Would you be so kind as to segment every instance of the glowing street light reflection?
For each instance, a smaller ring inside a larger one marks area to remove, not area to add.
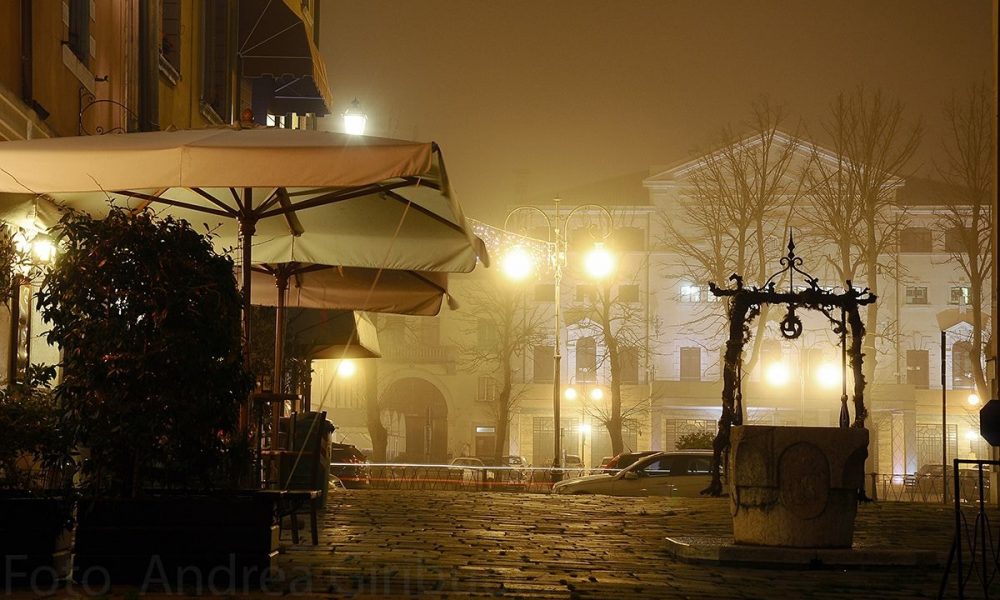
[[[971,406],[978,406],[980,402],[979,396],[975,393],[970,393],[967,399],[968,404]]]

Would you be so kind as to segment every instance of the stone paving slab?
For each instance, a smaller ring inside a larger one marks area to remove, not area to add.
[[[252,596],[264,598],[277,594],[307,598],[348,598],[361,600],[390,597],[453,598],[610,599],[804,599],[877,598],[887,600],[935,598],[943,571],[941,566],[872,570],[862,568],[805,570],[800,566],[763,569],[740,566],[690,564],[673,558],[666,537],[701,536],[732,539],[728,500],[708,498],[621,498],[602,496],[562,496],[492,492],[481,493],[401,490],[351,490],[333,494],[321,519],[321,544],[291,544],[286,533],[277,563],[284,582]],[[953,514],[946,506],[879,502],[860,506],[855,541],[858,546],[947,553],[952,540]],[[136,589],[114,589],[103,597],[118,600],[136,597]],[[60,592],[59,596],[81,596],[83,591],[73,588]]]

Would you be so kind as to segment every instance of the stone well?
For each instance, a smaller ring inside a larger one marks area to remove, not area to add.
[[[729,481],[734,540],[738,544],[803,548],[849,548],[852,544],[859,488],[864,484],[864,464],[867,453],[868,430],[859,428],[749,426],[737,426],[732,429],[729,465]]]

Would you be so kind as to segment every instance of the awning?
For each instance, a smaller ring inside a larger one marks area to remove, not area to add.
[[[238,3],[239,13],[238,53],[242,77],[273,80],[273,86],[268,85],[267,111],[273,114],[298,113],[328,114],[334,100],[329,88],[324,64],[315,41],[313,15],[304,9],[300,0],[242,0]]]

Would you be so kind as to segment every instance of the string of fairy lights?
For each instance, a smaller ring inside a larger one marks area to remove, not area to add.
[[[468,221],[474,234],[483,241],[491,257],[498,258],[506,251],[517,246],[529,254],[540,272],[546,273],[554,270],[552,258],[555,247],[554,243],[532,237],[522,233],[507,230],[490,225],[484,222],[469,218]]]

